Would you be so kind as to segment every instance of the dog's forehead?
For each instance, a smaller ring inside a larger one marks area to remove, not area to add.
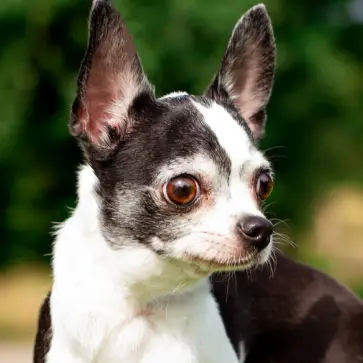
[[[191,96],[183,92],[174,92],[161,98],[160,100],[168,103],[170,108],[177,106],[178,110],[174,115],[172,127],[178,137],[177,142],[189,144],[192,139],[199,140],[195,144],[194,154],[201,152],[205,155],[208,155],[218,165],[219,169],[227,169],[229,174],[234,170],[239,170],[246,164],[250,164],[253,168],[257,168],[261,166],[268,166],[267,162],[260,151],[256,147],[247,126],[241,118],[227,105],[225,106],[210,99],[199,97]],[[184,133],[178,132],[180,129],[184,129]]]
[[[219,145],[224,149],[230,160],[232,169],[239,168],[252,157],[256,149],[245,127],[244,127],[235,119],[232,116],[223,106],[214,102],[207,104],[200,103],[196,101],[192,101],[194,105],[203,116],[203,122],[206,123],[216,137]]]

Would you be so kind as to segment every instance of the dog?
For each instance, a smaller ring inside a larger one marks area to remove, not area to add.
[[[157,99],[143,71],[130,35],[116,10],[105,0],[92,3],[88,49],[79,74],[77,96],[71,111],[70,129],[84,150],[85,164],[79,173],[78,204],[72,215],[58,231],[54,249],[53,269],[55,278],[52,290],[41,307],[34,350],[34,363],[142,363],[164,362],[229,363],[235,362],[256,363],[357,363],[363,361],[363,305],[353,294],[324,274],[292,261],[281,253],[276,253],[277,268],[272,279],[266,266],[273,247],[273,227],[261,211],[261,205],[272,191],[273,173],[270,165],[256,145],[263,135],[266,116],[265,111],[272,90],[275,65],[275,44],[270,19],[263,4],[253,7],[236,24],[222,60],[220,69],[203,95],[196,97],[179,91]],[[260,265],[258,270],[247,274],[245,270]]]
[[[109,0],[93,0],[90,14],[88,47],[80,70],[76,97],[72,107],[69,125],[71,134],[78,140],[85,157],[85,164],[79,172],[78,203],[70,218],[58,229],[53,252],[53,270],[54,280],[51,293],[42,309],[34,357],[35,363],[157,363],[162,362],[185,363],[238,363],[239,358],[229,339],[209,282],[210,274],[217,271],[232,271],[267,263],[273,246],[273,224],[262,214],[261,205],[273,189],[273,173],[270,163],[256,145],[264,131],[266,108],[273,84],[275,65],[275,43],[270,19],[263,4],[253,7],[237,22],[222,59],[220,69],[203,95],[197,96],[178,91],[158,99],[144,72],[131,36],[119,14]]]

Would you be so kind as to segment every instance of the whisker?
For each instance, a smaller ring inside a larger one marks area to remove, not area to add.
[[[278,145],[277,146],[273,146],[262,151],[265,153],[266,153],[273,150],[279,149],[283,149],[287,150],[287,147],[286,146]]]
[[[273,205],[277,203],[275,202],[271,202],[267,204],[262,207],[262,211],[265,212],[267,208],[268,208]]]
[[[279,159],[277,158],[284,159],[288,159],[286,155],[272,155],[270,156],[266,155],[267,159],[270,160]]]
[[[234,280],[235,294],[236,296],[238,292],[238,289],[237,278],[236,271],[232,271],[232,279]]]
[[[227,285],[226,294],[226,298],[225,302],[227,305],[228,298],[229,288],[230,280],[230,276],[227,272]]]
[[[282,224],[286,226],[288,229],[289,227],[288,223],[287,225],[287,220],[281,220],[276,218],[272,218],[269,220],[273,223],[273,227],[275,227]],[[275,221],[277,222],[274,222]]]
[[[284,234],[276,232],[273,233],[273,240],[275,245],[275,243],[280,244],[287,244],[295,248],[299,246],[294,242],[291,239],[291,238]]]

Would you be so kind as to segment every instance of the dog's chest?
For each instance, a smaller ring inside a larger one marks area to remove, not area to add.
[[[51,297],[52,340],[46,363],[150,363],[168,362],[179,363],[238,363],[238,359],[228,338],[215,300],[211,293],[207,280],[202,280],[169,295],[159,293],[145,299],[145,291],[157,291],[161,282],[163,287],[169,283],[176,284],[173,279],[179,271],[165,271],[154,261],[155,257],[143,254],[140,250],[133,251],[133,259],[125,252],[118,254],[103,247],[103,243],[88,239],[75,239],[72,228],[64,228],[61,241],[57,241],[54,262],[54,281]],[[143,289],[135,287],[135,273],[143,282]],[[155,279],[148,278],[155,275],[155,271],[159,273]],[[130,288],[132,281],[134,290]],[[160,273],[166,281],[160,278]]]
[[[157,306],[150,310],[144,311],[129,320],[117,322],[115,319],[105,339],[94,363],[119,363],[123,362],[134,363],[157,363],[162,362],[185,363],[208,363],[221,361],[234,363],[232,348],[222,326],[219,324],[220,318],[212,297],[208,297],[206,300],[191,304],[181,304],[177,302],[171,302],[165,305]],[[210,355],[214,349],[213,359]]]
[[[128,362],[129,363],[154,363],[169,360],[174,362],[187,363],[198,362],[197,358],[199,354],[196,342],[198,339],[195,328],[200,329],[197,325],[198,321],[192,321],[189,316],[167,317],[163,317],[161,311],[153,312],[146,312],[142,315],[135,317],[127,323],[116,324],[109,335],[105,340],[96,363],[101,363],[105,362],[112,363]],[[165,312],[165,314],[174,314],[174,311]]]

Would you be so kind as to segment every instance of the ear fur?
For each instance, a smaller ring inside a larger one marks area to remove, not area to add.
[[[142,94],[146,94],[153,98],[153,90],[144,73],[134,43],[119,14],[112,5],[110,0],[93,0],[89,23],[89,38],[87,51],[81,67],[78,79],[77,95],[72,107],[70,122],[71,133],[79,139],[85,148],[92,148],[106,153],[113,150],[132,127],[132,121],[129,116],[129,109],[135,99]]]
[[[247,123],[255,139],[259,139],[263,136],[266,116],[266,107],[269,100],[273,83],[275,68],[275,60],[276,56],[274,36],[270,19],[264,5],[260,4],[253,7],[240,18],[235,27],[231,36],[223,57],[220,69],[206,93],[206,95],[215,99],[225,99],[226,97],[233,102],[242,117]]]

